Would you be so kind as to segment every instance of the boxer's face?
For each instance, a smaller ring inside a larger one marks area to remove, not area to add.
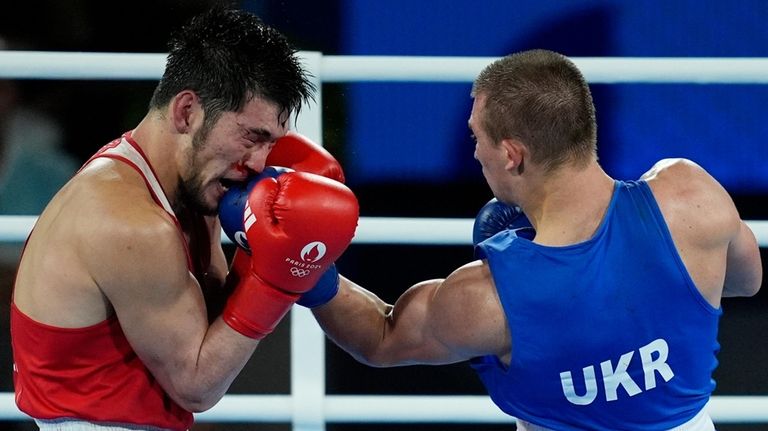
[[[179,188],[184,204],[204,214],[216,215],[219,201],[233,181],[244,181],[249,174],[263,170],[266,158],[278,138],[284,136],[287,131],[287,114],[280,115],[277,105],[260,98],[254,98],[239,112],[223,112],[212,126],[203,125],[195,133],[192,139],[192,145],[188,155],[187,175],[182,177]]]
[[[502,178],[506,177],[506,158],[504,154],[504,148],[496,142],[494,142],[483,127],[484,111],[486,96],[478,94],[473,103],[472,112],[468,123],[474,137],[475,143],[475,148],[474,157],[481,165],[483,174],[491,189],[496,194],[500,190]]]

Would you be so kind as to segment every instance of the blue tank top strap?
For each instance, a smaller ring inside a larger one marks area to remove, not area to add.
[[[713,307],[706,299],[696,287],[694,282],[691,278],[683,261],[677,250],[667,224],[649,185],[644,181],[634,181],[626,183],[637,183],[640,194],[645,200],[645,204],[655,219],[660,235],[664,238],[664,242],[672,258],[687,281],[686,285],[692,295],[707,312],[718,315],[722,315],[722,309]]]

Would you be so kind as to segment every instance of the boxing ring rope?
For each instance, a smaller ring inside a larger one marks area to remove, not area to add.
[[[325,337],[309,311],[296,306],[291,313],[291,395],[227,395],[213,409],[195,416],[199,422],[291,422],[295,431],[324,430],[326,423],[512,423],[514,419],[504,414],[485,396],[427,396],[327,395],[325,389]],[[471,82],[483,67],[495,58],[487,57],[324,56],[316,52],[302,52],[301,56],[319,91],[315,103],[302,112],[296,126],[306,135],[317,142],[322,142],[322,83],[375,81],[392,82]],[[574,60],[590,83],[625,83],[768,84],[768,58],[609,58],[577,57]],[[157,80],[162,75],[166,55],[146,53],[103,53],[0,51],[0,79],[97,80]],[[409,244],[470,245],[473,219],[398,218],[362,217],[353,244]],[[768,396],[713,396],[707,407],[715,423],[768,423]],[[37,217],[0,215],[0,242],[20,243],[24,241]],[[13,393],[0,393],[0,420],[29,420],[15,406]],[[768,221],[750,220],[748,224],[755,234],[761,247],[768,248]]]
[[[433,218],[421,217],[417,218],[395,217],[361,217],[353,242],[353,244],[420,244],[443,245],[470,245],[472,228],[475,219],[465,218]],[[0,216],[0,242],[13,242],[20,243],[24,241],[37,218],[36,216]],[[755,234],[760,247],[768,249],[768,220],[749,220],[745,222]],[[222,243],[232,243],[226,236],[222,234]]]
[[[573,60],[590,83],[683,83],[768,84],[768,58],[746,57],[715,58],[693,57],[574,57]],[[131,80],[157,80],[162,74],[167,55],[160,53],[96,53],[17,51],[0,51],[0,78],[16,79]],[[312,70],[321,81],[327,83],[373,81],[398,82],[471,82],[485,65],[496,57],[437,57],[415,56],[339,56],[329,55],[320,57]],[[312,52],[302,52],[305,58],[320,55]]]

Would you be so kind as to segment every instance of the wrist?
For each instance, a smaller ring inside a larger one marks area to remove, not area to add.
[[[221,316],[226,324],[236,331],[247,337],[259,340],[265,337],[272,332],[299,297],[299,294],[285,291],[274,287],[260,279],[257,275],[250,273],[242,278],[229,298]]]
[[[338,292],[339,288],[339,275],[335,264],[332,264],[329,268],[320,278],[313,288],[301,296],[301,297],[296,303],[308,308],[314,308],[326,304],[334,298]]]

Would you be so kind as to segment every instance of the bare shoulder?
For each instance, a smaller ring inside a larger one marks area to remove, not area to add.
[[[491,282],[492,276],[489,267],[482,260],[477,260],[466,264],[453,271],[445,280],[440,287],[438,294],[444,298],[453,300],[457,298],[461,300],[453,302],[474,301],[486,301],[489,293],[495,295],[495,288]]]
[[[112,313],[111,292],[118,292],[122,281],[131,278],[138,280],[157,271],[160,261],[171,267],[170,261],[180,262],[186,271],[184,248],[171,217],[155,204],[138,174],[112,161],[99,161],[79,173],[59,191],[40,216],[28,241],[18,273],[16,304],[31,316],[47,323],[67,327],[85,326],[101,321]],[[54,313],[50,311],[60,309],[74,310],[69,313]],[[165,250],[168,255],[163,259],[159,258]]]
[[[137,243],[147,240],[154,235],[164,235],[176,230],[173,220],[153,199],[141,177],[130,168],[118,165],[108,170],[97,172],[88,172],[80,179],[79,188],[70,198],[70,206],[75,205],[79,211],[89,215],[87,221],[81,226],[86,230],[94,233],[86,236],[84,231],[81,235],[92,240],[92,245],[96,247],[114,240],[131,243]],[[157,246],[163,247],[158,237]]]
[[[727,191],[710,175],[702,168],[689,160],[681,159],[666,159],[659,162],[643,176],[651,188],[670,231],[678,252],[696,285],[712,306],[719,306],[721,296],[752,296],[759,290],[762,277],[759,249],[754,234],[742,220],[734,203]]]
[[[677,192],[698,191],[709,186],[713,186],[718,183],[698,164],[688,159],[680,158],[670,158],[659,160],[640,178],[647,181],[652,188],[667,192]]]
[[[120,217],[106,218],[98,230],[99,235],[90,237],[91,246],[100,252],[90,255],[94,260],[93,269],[94,279],[111,299],[119,292],[131,287],[141,290],[156,284],[173,285],[171,279],[186,278],[188,271],[185,246],[179,230],[167,214],[159,211],[155,208],[143,208],[137,206],[126,209]]]
[[[673,232],[681,233],[686,231],[701,232],[713,240],[719,242],[736,234],[740,226],[740,218],[731,197],[718,181],[699,165],[690,160],[679,158],[675,159],[664,159],[658,162],[640,178],[647,181],[666,220]]]
[[[433,329],[452,344],[464,346],[468,357],[488,354],[507,355],[510,350],[509,334],[503,309],[494,285],[490,269],[485,261],[474,261],[459,268],[449,275],[435,292],[434,305],[439,312],[432,321],[435,325]]]
[[[172,217],[154,202],[142,179],[129,168],[118,167],[104,172],[85,173],[94,177],[84,177],[81,189],[75,199],[81,211],[87,214],[87,219],[76,227],[82,245],[80,250],[96,283],[110,297],[124,286],[140,286],[157,275],[175,270],[180,274],[187,272],[185,247],[178,228]]]

